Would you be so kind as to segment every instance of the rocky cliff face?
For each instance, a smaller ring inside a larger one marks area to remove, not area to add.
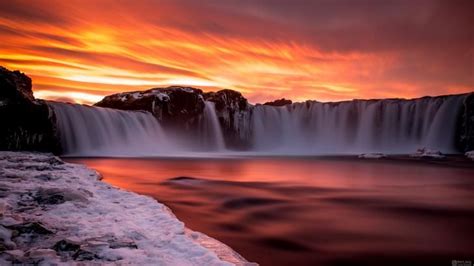
[[[244,143],[246,131],[243,128],[243,122],[248,115],[249,105],[247,101],[240,92],[229,90],[223,90],[215,92],[204,93],[199,89],[188,87],[181,87],[173,86],[165,88],[156,88],[145,91],[127,92],[107,96],[101,101],[95,104],[95,106],[125,110],[141,110],[150,112],[167,128],[178,129],[179,133],[192,137],[203,133],[199,129],[199,123],[203,115],[206,101],[215,103],[216,114],[222,127],[226,143],[233,148],[239,148]]]
[[[0,150],[25,150],[44,151],[60,153],[60,146],[57,136],[56,138],[55,116],[45,102],[35,99],[32,92],[32,82],[30,78],[24,74],[18,71],[10,71],[6,68],[0,67],[0,122],[1,126],[0,135]]]
[[[182,125],[188,128],[192,127],[198,117],[202,114],[205,105],[202,90],[188,87],[179,87],[173,86],[166,88],[156,88],[144,91],[129,92],[114,94],[106,97],[95,105],[95,106],[125,110],[138,110],[149,111],[159,120],[169,126],[177,126]]]
[[[249,140],[249,131],[247,127],[249,119],[251,107],[246,98],[243,97],[241,93],[236,91],[226,89],[215,92],[209,92],[204,94],[204,99],[215,103],[216,113],[222,128],[225,141],[230,148],[237,149],[247,148],[250,145]]]
[[[460,122],[458,123],[457,144],[459,151],[465,152],[474,150],[474,93],[470,93],[465,100],[463,104],[463,109],[460,118]]]

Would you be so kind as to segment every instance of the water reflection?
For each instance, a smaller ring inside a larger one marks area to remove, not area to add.
[[[170,207],[177,216],[190,228],[201,231],[226,243],[250,260],[266,265],[355,265],[359,264],[386,265],[414,264],[419,265],[450,265],[452,259],[474,259],[474,245],[474,169],[407,162],[352,160],[354,159],[286,158],[271,159],[255,158],[248,159],[75,159],[71,161],[84,163],[96,169],[103,174],[105,182],[136,192],[152,196]]]

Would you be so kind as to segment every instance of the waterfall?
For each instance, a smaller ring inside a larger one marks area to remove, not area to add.
[[[278,107],[258,105],[253,110],[252,120],[253,130],[253,140],[255,151],[290,154],[351,154],[371,152],[396,153],[404,154],[414,152],[417,148],[424,147],[440,150],[447,153],[457,152],[454,145],[457,117],[465,96],[457,96],[430,98],[424,98],[413,100],[374,100],[352,101],[333,103],[307,102]]]
[[[329,154],[354,154],[376,152],[392,154],[410,154],[422,147],[439,150],[445,153],[456,153],[455,145],[457,122],[465,95],[459,95],[409,100],[388,99],[382,100],[359,100],[329,103],[311,101],[278,107],[261,105],[253,106],[241,116],[244,122],[239,122],[241,136],[245,136],[241,141],[249,143],[244,154],[312,155]],[[197,130],[187,134],[172,128],[162,128],[156,118],[147,112],[127,111],[63,103],[49,103],[55,112],[63,148],[66,155],[77,156],[174,156],[202,154],[233,153],[226,149],[224,132],[228,132],[220,122],[213,102],[205,101],[205,107],[200,117]]]
[[[225,144],[224,137],[222,131],[216,112],[215,107],[215,103],[209,101],[205,101],[205,106],[203,115],[202,132],[204,138],[203,142],[205,143],[205,150],[221,151],[225,150]]]
[[[83,106],[84,105],[49,102],[48,105],[52,107],[57,117],[57,124],[63,149],[65,155],[72,156],[134,156],[157,155],[171,148],[166,146],[164,133],[156,119],[149,113],[141,112],[123,111],[97,107]]]

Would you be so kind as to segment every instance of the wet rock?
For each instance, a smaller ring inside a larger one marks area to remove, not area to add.
[[[243,149],[248,147],[251,145],[248,138],[250,133],[244,125],[246,124],[249,118],[251,106],[243,95],[239,92],[226,89],[215,92],[210,92],[203,94],[206,101],[214,102],[217,116],[222,129],[225,141],[227,147],[233,149]]]

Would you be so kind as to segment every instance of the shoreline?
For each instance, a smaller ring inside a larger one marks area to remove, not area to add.
[[[101,181],[100,174],[84,165],[68,163],[51,154],[26,152],[2,152],[0,159],[0,264],[28,263],[39,264],[64,264],[73,265],[82,263],[160,265],[253,265],[226,245],[201,233],[186,228],[183,222],[179,221],[169,208],[150,197],[141,195],[118,188]]]

